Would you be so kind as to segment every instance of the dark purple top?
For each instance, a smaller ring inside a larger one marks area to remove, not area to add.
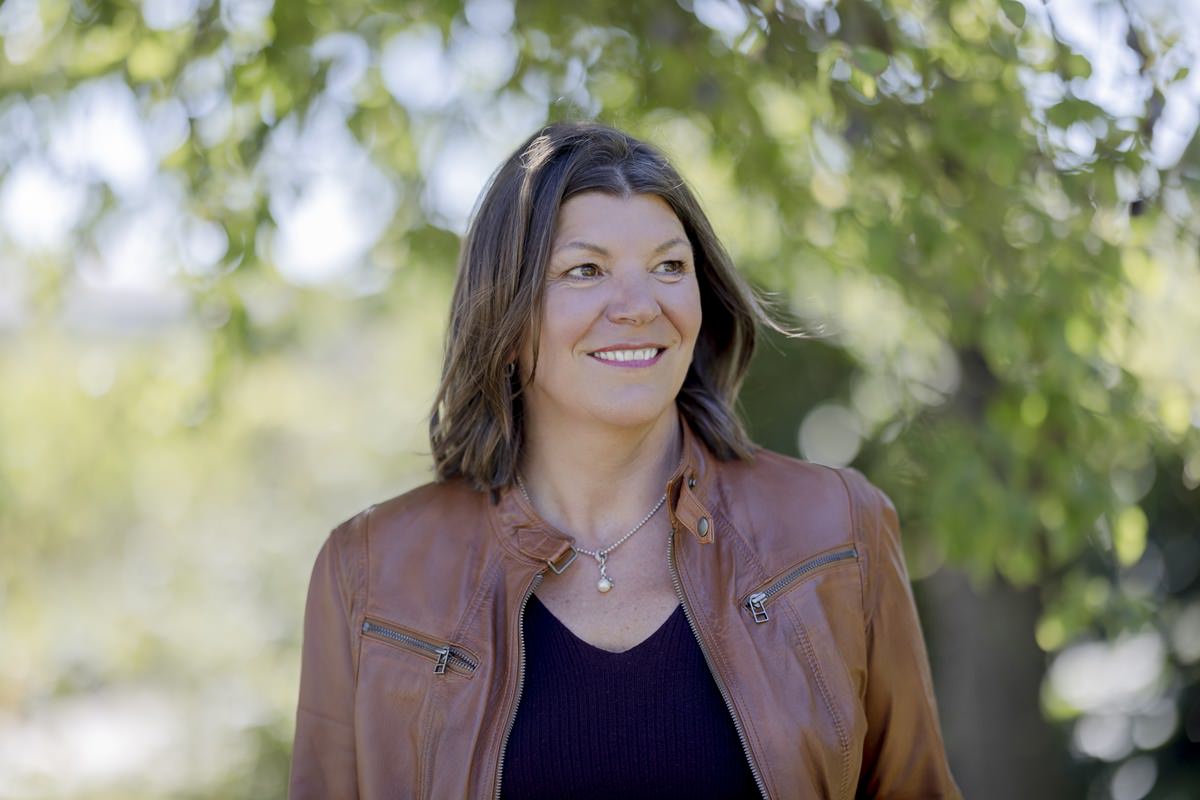
[[[534,597],[530,597],[525,616],[526,671],[524,689],[506,750],[501,797],[513,800],[552,798],[631,800],[638,798],[747,798],[759,795],[731,718],[680,606],[653,635],[629,650],[616,654],[590,645],[573,634]]]

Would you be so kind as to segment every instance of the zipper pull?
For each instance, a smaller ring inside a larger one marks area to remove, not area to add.
[[[764,604],[767,597],[766,593],[759,592],[750,596],[747,601],[747,607],[751,610],[755,622],[759,624],[766,622],[769,618]]]
[[[450,648],[448,647],[437,648],[438,659],[434,670],[435,674],[443,674],[446,670],[450,653]]]

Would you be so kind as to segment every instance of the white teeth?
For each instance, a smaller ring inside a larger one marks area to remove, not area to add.
[[[629,350],[603,351],[592,354],[602,360],[621,362],[628,361],[638,361],[649,360],[655,357],[658,352],[657,348],[642,348],[644,349]]]

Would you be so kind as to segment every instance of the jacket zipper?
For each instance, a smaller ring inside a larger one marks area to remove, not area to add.
[[[709,670],[729,712],[755,782],[763,798],[770,800],[761,774],[750,751],[743,727],[736,713],[726,686],[715,668],[711,656],[699,634],[692,611],[688,604],[678,572],[675,557],[675,530],[673,527],[668,539],[668,564],[674,587],[693,635],[703,655]]]
[[[478,667],[478,663],[462,651],[450,646],[445,646],[369,621],[364,621],[362,628],[364,634],[374,633],[400,643],[435,655],[437,660],[434,669],[434,674],[444,674],[449,664],[457,665],[468,672],[474,672]]]
[[[755,623],[762,624],[770,619],[765,606],[775,595],[783,591],[800,578],[821,567],[838,561],[855,558],[857,554],[855,547],[845,549],[824,554],[807,560],[763,589],[750,595],[745,602],[745,606],[751,611]]]
[[[544,570],[536,573],[521,602],[518,623],[518,667],[516,692],[512,708],[506,725],[497,763],[494,796],[495,800],[500,800],[501,794],[503,768],[506,755],[506,749],[514,724],[523,689],[525,667],[524,616],[527,603],[544,576]]]

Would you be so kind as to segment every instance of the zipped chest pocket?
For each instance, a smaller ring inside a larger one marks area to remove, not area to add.
[[[362,632],[364,637],[414,652],[431,660],[434,674],[443,674],[449,671],[470,677],[479,668],[479,658],[466,649],[448,642],[437,640],[401,627],[392,623],[366,617],[362,625]]]
[[[751,614],[756,624],[766,623],[770,618],[767,607],[774,599],[794,586],[813,573],[841,562],[857,560],[858,555],[855,546],[848,546],[814,556],[802,562],[746,597],[742,604]]]

